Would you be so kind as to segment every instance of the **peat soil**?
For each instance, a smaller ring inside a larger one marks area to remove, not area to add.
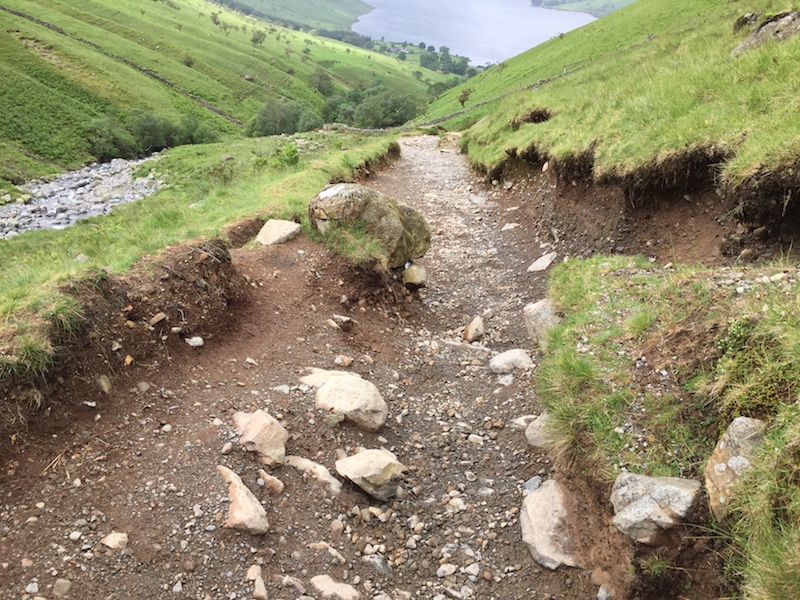
[[[536,369],[502,377],[486,368],[493,353],[523,347],[539,360],[523,324],[522,306],[546,296],[546,274],[526,271],[537,257],[555,250],[559,260],[602,252],[643,253],[661,262],[693,261],[724,263],[726,243],[750,232],[726,216],[713,193],[654,199],[646,209],[630,209],[618,189],[555,184],[552,174],[520,163],[508,169],[505,180],[486,184],[470,171],[453,138],[413,137],[401,139],[402,155],[389,168],[366,175],[363,183],[413,205],[426,216],[433,232],[433,247],[421,262],[428,270],[428,286],[413,295],[391,278],[352,267],[304,236],[274,247],[245,246],[228,252],[214,245],[186,244],[145,263],[128,275],[83,291],[93,319],[69,369],[41,393],[45,409],[0,440],[0,598],[52,598],[69,586],[69,598],[251,598],[248,568],[260,564],[270,599],[325,598],[309,582],[320,574],[351,585],[364,598],[586,599],[596,597],[601,582],[617,589],[617,597],[679,598],[679,588],[635,592],[634,546],[612,528],[606,492],[554,467],[549,458],[532,450],[513,420],[539,411],[532,384]],[[339,496],[305,473],[285,465],[269,471],[286,485],[283,493],[272,493],[258,481],[260,464],[237,444],[232,413],[263,408],[282,422],[290,434],[286,450],[334,469],[337,453],[384,446],[408,468],[400,496],[382,505],[347,482]],[[522,540],[519,519],[524,483],[535,476],[561,478],[572,494],[575,548],[584,565],[551,571],[536,564]],[[373,434],[331,420],[314,408],[314,391],[299,382],[307,367],[352,370],[377,385],[390,407],[383,430]],[[222,528],[228,505],[227,488],[215,468],[221,463],[236,471],[266,507],[271,531],[260,537]],[[486,321],[486,335],[473,345],[462,342],[463,328],[478,314]],[[126,548],[111,550],[99,541],[114,531],[128,534]],[[334,314],[353,318],[348,330],[330,326]],[[697,598],[713,597],[713,581],[695,587]],[[185,343],[201,336],[202,347]]]

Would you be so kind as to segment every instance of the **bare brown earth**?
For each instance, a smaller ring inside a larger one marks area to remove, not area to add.
[[[69,598],[251,598],[247,567],[260,563],[271,599],[315,596],[308,580],[323,573],[356,586],[363,598],[550,598],[562,600],[595,598],[600,583],[610,582],[620,598],[647,598],[718,597],[719,565],[705,548],[679,534],[674,553],[695,566],[675,580],[650,583],[637,578],[635,547],[612,528],[607,486],[593,484],[583,474],[562,472],[527,446],[523,432],[510,427],[514,418],[539,412],[532,386],[535,370],[502,382],[485,367],[493,353],[522,346],[535,354],[522,322],[522,306],[546,295],[546,276],[525,271],[531,262],[552,249],[562,257],[614,252],[643,253],[660,261],[726,262],[752,240],[748,230],[727,217],[712,192],[651,199],[646,208],[631,209],[618,189],[559,183],[539,165],[511,164],[502,181],[486,185],[470,172],[451,139],[421,137],[402,139],[402,155],[391,167],[365,177],[364,183],[413,205],[427,217],[434,235],[432,250],[421,262],[428,268],[429,286],[413,297],[391,278],[352,267],[303,236],[279,247],[226,249],[215,243],[186,244],[141,264],[129,275],[77,286],[89,315],[87,330],[69,343],[69,358],[58,378],[38,388],[45,408],[25,425],[13,422],[0,444],[0,598],[33,597],[53,598],[52,587],[59,577],[74,582]],[[403,496],[382,505],[348,483],[337,497],[318,482],[287,466],[271,470],[287,487],[276,496],[257,484],[257,461],[238,447],[227,456],[220,449],[235,438],[232,412],[263,408],[280,420],[291,434],[286,450],[332,467],[339,450],[379,447],[391,449],[408,468]],[[553,572],[537,565],[522,542],[518,516],[524,482],[535,475],[560,478],[572,493],[576,547],[584,567]],[[314,393],[298,381],[307,366],[334,369],[337,355],[353,358],[351,369],[376,384],[390,405],[388,424],[377,434],[330,422],[314,408]],[[214,468],[219,463],[234,469],[267,507],[271,528],[264,537],[223,529],[228,490]],[[460,331],[475,315],[484,315],[488,334],[476,345],[463,344]],[[125,550],[105,550],[98,540],[112,531],[128,533],[130,542]],[[355,325],[345,332],[327,324],[334,314],[353,317]],[[436,576],[441,562],[458,566],[452,576]],[[192,349],[184,339],[201,335],[205,345]],[[755,245],[754,255],[768,255],[776,249]],[[343,534],[330,527],[337,518],[345,524]],[[108,393],[101,390],[100,377],[112,385]],[[244,222],[238,231],[256,230]]]

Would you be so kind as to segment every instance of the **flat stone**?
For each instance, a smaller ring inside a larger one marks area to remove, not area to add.
[[[342,484],[339,480],[332,476],[330,472],[325,466],[300,456],[293,456],[291,455],[286,457],[286,465],[299,469],[312,476],[320,482],[327,486],[329,490],[333,495],[337,495],[341,492]]]
[[[485,334],[485,326],[483,318],[480,316],[476,316],[467,326],[463,334],[463,339],[469,343],[481,339]]]
[[[71,580],[63,578],[58,578],[54,584],[52,589],[54,597],[64,597],[68,595],[72,589],[73,583]]]
[[[547,451],[549,448],[549,440],[547,434],[547,424],[549,417],[546,411],[529,423],[525,430],[525,434],[527,441],[530,446],[539,450]]]
[[[540,257],[529,266],[527,270],[529,272],[540,272],[546,270],[554,262],[557,257],[557,252],[550,252]]]
[[[256,236],[256,241],[264,246],[279,244],[286,242],[297,236],[302,229],[301,224],[291,221],[273,219],[269,219],[264,225]]]
[[[127,547],[128,543],[128,537],[127,533],[117,532],[112,532],[101,539],[100,543],[112,549],[123,549]]]

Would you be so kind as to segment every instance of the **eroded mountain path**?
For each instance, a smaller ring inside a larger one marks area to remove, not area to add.
[[[549,184],[539,180],[510,189],[484,187],[468,169],[453,140],[428,137],[401,139],[402,155],[392,166],[370,176],[365,184],[412,204],[425,215],[434,233],[432,250],[420,261],[428,270],[428,286],[417,299],[405,297],[377,278],[364,277],[303,236],[279,247],[234,250],[235,269],[247,280],[247,293],[224,313],[207,317],[223,324],[221,332],[193,324],[206,343],[198,349],[169,337],[159,360],[137,360],[137,348],[109,349],[102,362],[108,368],[63,385],[87,392],[55,405],[3,447],[0,511],[0,597],[53,598],[67,587],[71,598],[251,598],[248,567],[259,564],[271,599],[324,598],[309,581],[323,574],[350,585],[364,598],[586,599],[597,595],[587,569],[548,570],[536,564],[521,538],[519,515],[526,480],[553,475],[549,460],[529,450],[523,432],[510,427],[513,419],[537,411],[531,385],[535,370],[500,377],[486,367],[492,354],[513,348],[533,350],[523,325],[522,306],[544,296],[545,275],[526,272],[529,263],[551,249],[564,253],[564,243],[538,237],[527,210]],[[278,418],[290,433],[286,452],[320,462],[333,472],[337,451],[386,447],[409,468],[401,496],[382,505],[348,482],[338,497],[314,479],[286,465],[269,470],[287,485],[281,494],[271,494],[258,480],[259,463],[237,445],[232,412],[262,408]],[[354,359],[349,369],[376,384],[389,405],[389,419],[380,433],[365,433],[346,423],[332,423],[314,407],[314,389],[299,384],[305,367],[334,368],[339,354]],[[236,471],[266,507],[271,530],[262,537],[221,528],[228,507],[227,488],[214,468],[220,463]],[[485,318],[486,336],[472,346],[462,342],[462,329],[478,314]],[[608,537],[607,522],[586,516],[586,507],[578,505],[586,537]],[[99,541],[114,531],[128,534],[127,548],[112,550]],[[358,323],[346,333],[326,323],[335,314],[352,316]],[[98,376],[110,377],[111,393],[95,402]],[[235,442],[232,454],[221,453],[226,442]]]

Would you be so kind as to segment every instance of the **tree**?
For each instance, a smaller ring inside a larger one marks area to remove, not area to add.
[[[426,49],[426,45],[425,42],[421,42],[418,44],[418,48],[421,50],[425,50]]]
[[[462,108],[466,105],[465,104],[469,99],[474,90],[471,88],[466,88],[462,90],[456,100],[461,104]]]
[[[449,47],[443,45],[439,48],[439,52],[444,55],[449,55],[450,53],[450,51]]]
[[[322,123],[322,119],[318,113],[296,101],[283,99],[273,99],[267,101],[252,120],[248,123],[245,133],[251,137],[285,134],[290,134],[300,131],[306,131],[319,127]]]
[[[218,26],[220,21],[219,20],[219,13],[213,12],[212,12],[210,17],[213,24]]]
[[[266,38],[266,33],[262,30],[253,31],[251,38],[251,43],[255,46],[262,46]]]
[[[323,68],[319,68],[309,75],[309,84],[316,90],[324,96],[330,96],[334,91],[333,81],[328,73]]]
[[[435,53],[436,51],[436,50],[435,46],[431,45],[430,44],[427,48],[427,51],[431,53]]]
[[[386,90],[366,98],[358,107],[355,114],[355,122],[359,127],[374,128],[384,128],[402,124],[414,117],[416,113],[416,103],[413,97],[390,90]]]
[[[400,52],[398,55],[398,60],[402,61],[406,61],[407,59],[407,54],[404,52]]]
[[[425,52],[420,54],[420,66],[434,71],[439,69],[439,58],[436,54],[429,52]]]

